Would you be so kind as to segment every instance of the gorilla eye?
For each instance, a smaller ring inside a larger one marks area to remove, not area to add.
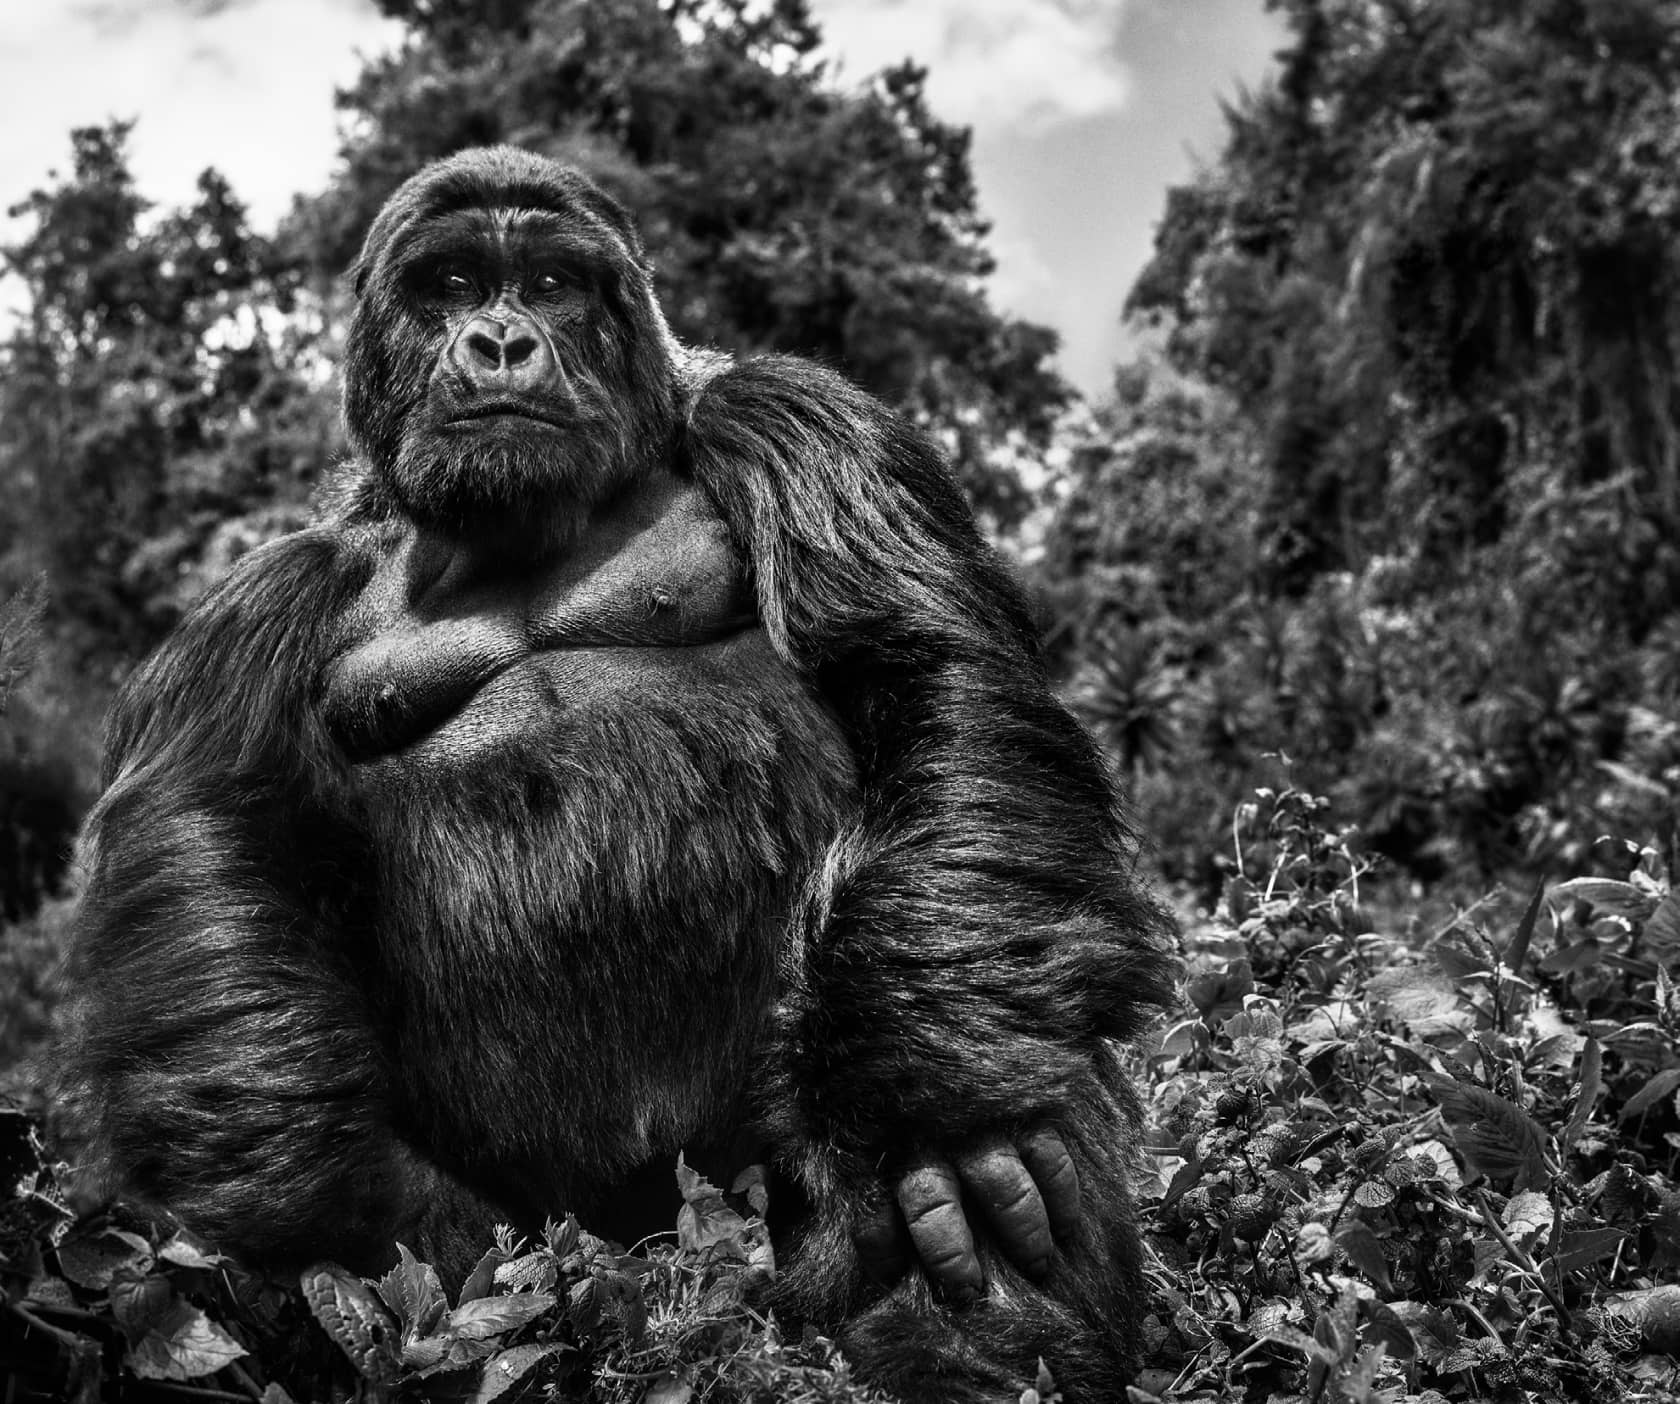
[[[475,294],[477,285],[470,271],[465,265],[457,263],[445,263],[436,267],[428,280],[434,293],[442,296],[454,298]]]
[[[557,294],[567,289],[579,286],[576,279],[564,273],[553,270],[544,270],[535,274],[530,281],[530,291],[538,295],[549,296]]]

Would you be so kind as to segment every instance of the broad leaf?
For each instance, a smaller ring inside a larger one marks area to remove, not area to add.
[[[1619,1117],[1624,1120],[1637,1116],[1680,1088],[1680,1068],[1670,1068],[1655,1074],[1623,1105]]]
[[[1443,1119],[1452,1131],[1459,1150],[1472,1170],[1493,1180],[1511,1180],[1518,1191],[1545,1181],[1544,1135],[1532,1118],[1507,1100],[1472,1084],[1432,1075],[1424,1079],[1440,1103]]]
[[[1393,1314],[1406,1325],[1421,1357],[1428,1364],[1437,1366],[1459,1348],[1460,1338],[1456,1324],[1451,1317],[1438,1308],[1427,1304],[1409,1300],[1390,1304]]]
[[[385,1384],[396,1377],[398,1327],[377,1296],[359,1279],[332,1264],[324,1262],[305,1271],[301,1279],[303,1293],[313,1315],[366,1379]]]
[[[113,1308],[129,1335],[130,1344],[124,1361],[139,1378],[183,1382],[212,1374],[248,1353],[242,1346],[198,1308],[175,1296],[166,1282],[152,1278],[164,1289],[161,1293],[151,1290],[129,1296],[121,1309],[113,1296]]]
[[[449,1314],[444,1323],[444,1330],[466,1339],[485,1339],[516,1330],[542,1315],[554,1306],[556,1299],[552,1294],[531,1292],[508,1296],[485,1297],[468,1302]]]
[[[1552,1261],[1559,1281],[1615,1254],[1630,1235],[1626,1230],[1602,1227],[1564,1233],[1560,1238],[1556,1253]]]
[[[1335,1242],[1353,1266],[1375,1285],[1386,1288],[1390,1283],[1390,1271],[1378,1237],[1369,1225],[1354,1219],[1345,1225],[1335,1234]]]
[[[501,1352],[485,1363],[478,1388],[470,1404],[491,1404],[521,1379],[541,1360],[573,1348],[560,1342],[522,1344]]]
[[[147,1240],[135,1234],[112,1228],[108,1228],[92,1236],[71,1235],[58,1247],[58,1259],[64,1276],[80,1286],[98,1291],[107,1290],[118,1272],[126,1271],[143,1275],[154,1263],[153,1249]]]
[[[438,1274],[431,1265],[418,1261],[405,1245],[398,1243],[399,1261],[377,1284],[379,1295],[397,1317],[406,1339],[412,1340],[431,1334],[448,1307]]]
[[[1504,1225],[1518,1243],[1528,1246],[1550,1231],[1555,1218],[1553,1206],[1548,1197],[1535,1191],[1525,1191],[1512,1197],[1503,1214]]]

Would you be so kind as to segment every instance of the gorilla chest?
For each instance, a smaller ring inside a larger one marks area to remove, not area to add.
[[[720,520],[695,485],[666,474],[598,514],[572,549],[547,562],[500,561],[493,552],[392,526],[373,548],[374,566],[321,682],[322,711],[383,850],[447,832],[464,853],[483,855],[492,834],[511,850],[536,848],[546,871],[580,865],[600,900],[642,904],[674,883],[703,888],[718,862],[783,873],[836,829],[852,786],[852,759],[828,711],[805,682],[775,654],[756,618],[749,586]]]
[[[747,1063],[782,976],[789,912],[798,888],[851,809],[855,766],[828,709],[770,647],[722,528],[696,490],[668,479],[619,509],[567,559],[514,572],[405,532],[386,544],[321,685],[323,714],[348,763],[349,790],[375,857],[376,948],[399,1064],[426,1073],[409,1100],[448,1118],[488,1104],[516,1107],[533,1155],[631,1104],[647,1111],[623,1147],[601,1147],[598,1159],[617,1162],[678,1131],[684,1111],[726,1104]],[[483,1137],[483,1128],[439,1125],[437,1135]],[[496,1022],[462,1012],[495,1008]]]

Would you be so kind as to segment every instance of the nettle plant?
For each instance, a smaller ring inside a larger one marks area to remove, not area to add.
[[[1674,1387],[1674,1363],[1663,1352],[1680,1347],[1680,1288],[1661,1285],[1680,1263],[1680,1194],[1671,1183],[1680,1142],[1680,1005],[1667,972],[1680,945],[1680,899],[1670,894],[1666,863],[1655,848],[1615,845],[1625,878],[1586,878],[1536,890],[1507,928],[1486,900],[1431,931],[1384,934],[1359,901],[1370,866],[1350,832],[1330,827],[1326,800],[1290,787],[1262,790],[1235,815],[1236,866],[1217,913],[1188,933],[1190,1013],[1166,1030],[1152,1056],[1151,1140],[1160,1174],[1146,1201],[1161,1262],[1162,1313],[1147,1323],[1158,1366],[1172,1370],[1174,1398],[1243,1390],[1252,1398],[1376,1401],[1503,1397],[1606,1401]]]

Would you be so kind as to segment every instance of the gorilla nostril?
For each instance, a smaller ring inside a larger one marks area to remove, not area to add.
[[[517,332],[502,344],[502,355],[508,368],[517,367],[529,359],[536,352],[539,343],[534,336]]]
[[[483,332],[471,332],[465,339],[468,348],[486,365],[493,368],[501,367],[504,351],[504,344]]]

